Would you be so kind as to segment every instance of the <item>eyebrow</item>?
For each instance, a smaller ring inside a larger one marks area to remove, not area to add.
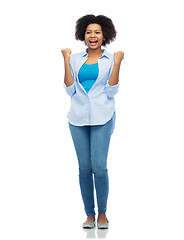
[[[97,29],[95,30],[94,31],[102,31]],[[91,31],[93,30],[85,30],[87,31]]]

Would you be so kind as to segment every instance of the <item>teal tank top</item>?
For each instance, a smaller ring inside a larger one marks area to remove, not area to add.
[[[84,88],[87,93],[88,93],[91,88],[95,82],[98,76],[99,71],[98,64],[99,63],[94,63],[96,64],[83,64],[79,71],[78,75],[79,81]]]

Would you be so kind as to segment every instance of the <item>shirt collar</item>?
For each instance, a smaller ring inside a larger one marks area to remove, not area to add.
[[[102,49],[103,51],[103,53],[101,57],[99,58],[103,58],[104,56],[108,58],[109,58],[109,53],[105,50],[107,49]],[[82,53],[82,57],[84,57],[88,55],[87,51],[88,49],[87,47],[86,50]]]

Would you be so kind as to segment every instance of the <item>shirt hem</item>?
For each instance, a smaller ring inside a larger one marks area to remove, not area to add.
[[[115,119],[115,115],[116,111],[114,111],[112,115],[109,119],[102,123],[96,123],[92,124],[94,123],[88,124],[76,124],[69,120],[68,119],[68,123],[72,124],[70,125],[79,126],[92,126],[103,125],[107,123],[109,121],[114,117]]]

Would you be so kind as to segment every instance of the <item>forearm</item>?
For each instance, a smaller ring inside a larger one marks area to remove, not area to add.
[[[108,82],[108,84],[112,86],[118,84],[119,80],[119,76],[120,68],[121,63],[114,63],[114,66],[112,71],[111,76]]]
[[[65,70],[64,78],[64,82],[67,87],[72,85],[74,81],[73,78],[70,67],[70,61],[69,60],[65,60],[64,62]]]

